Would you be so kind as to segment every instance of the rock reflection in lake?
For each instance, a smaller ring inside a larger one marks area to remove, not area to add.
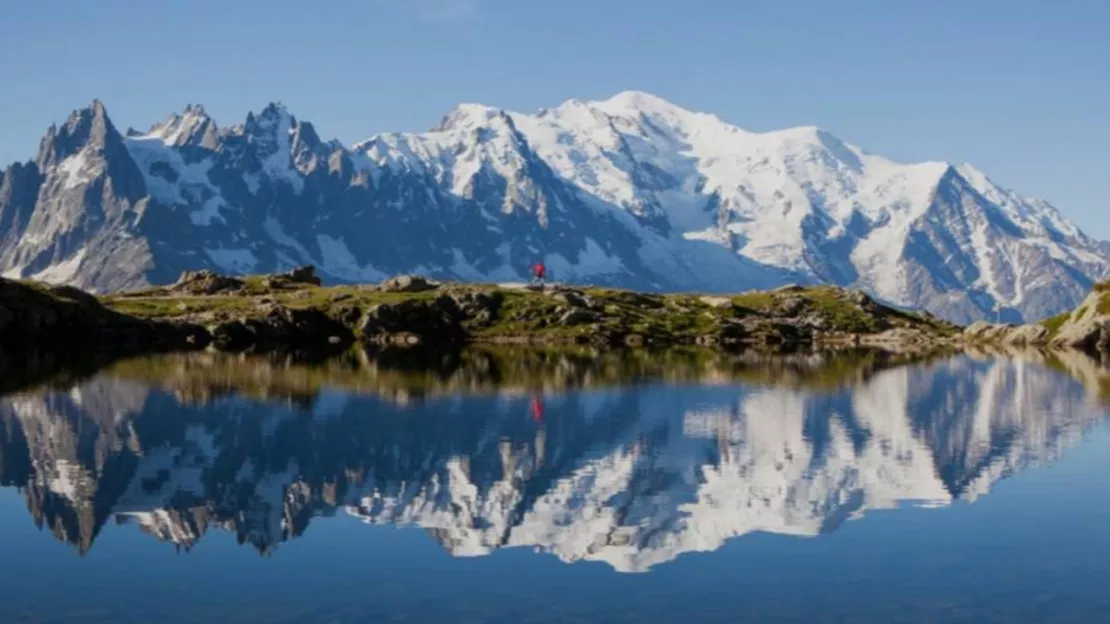
[[[570,561],[599,560],[620,571],[643,572],[687,552],[715,550],[731,538],[758,531],[800,536],[825,534],[871,510],[914,504],[942,506],[983,496],[1002,478],[1056,458],[1105,415],[1097,400],[1103,377],[1094,362],[1075,356],[973,354],[921,362],[880,352],[803,353],[775,356],[690,350],[656,353],[493,349],[441,354],[416,351],[354,352],[321,361],[198,354],[121,361],[79,382],[40,380],[0,399],[0,485],[20,488],[34,522],[86,553],[107,522],[133,523],[154,537],[187,551],[210,530],[228,530],[263,554],[339,512],[371,523],[421,526],[454,556],[484,555],[500,548],[527,546]]]

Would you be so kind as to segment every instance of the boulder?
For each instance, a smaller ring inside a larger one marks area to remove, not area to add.
[[[563,290],[552,293],[552,298],[564,303],[571,308],[589,309],[593,307],[593,303],[591,299],[582,292],[570,290]]]
[[[223,321],[212,330],[212,340],[217,349],[224,351],[240,351],[253,346],[263,348],[316,346],[350,342],[353,336],[351,331],[341,323],[318,309],[293,309],[272,303],[260,309],[252,317]]]
[[[476,319],[480,318],[490,319],[499,311],[504,299],[503,293],[496,291],[490,293],[479,291],[468,291],[449,292],[448,294],[464,317],[468,319]]]
[[[456,341],[463,339],[464,331],[461,325],[463,315],[454,299],[444,294],[432,300],[409,299],[393,304],[380,304],[372,307],[368,310],[359,324],[359,331],[365,339],[373,341],[388,340],[390,335],[406,334],[418,337],[422,340]]]
[[[806,307],[808,303],[805,298],[796,296],[790,296],[775,301],[773,311],[776,315],[789,318],[798,316]]]
[[[185,294],[208,295],[219,293],[239,290],[244,287],[244,282],[236,278],[220,275],[208,270],[184,271],[175,284],[169,287],[172,292]]]
[[[439,289],[439,284],[431,282],[427,278],[417,275],[401,275],[390,278],[381,284],[379,288],[382,292],[399,292],[412,293],[429,291]]]
[[[306,265],[294,268],[284,274],[290,283],[307,284],[318,286],[322,283],[320,279],[316,274],[314,265]]]
[[[241,321],[237,320],[223,322],[214,327],[211,333],[213,346],[218,350],[232,352],[245,350],[256,342],[256,337],[253,331]]]
[[[596,322],[600,320],[600,315],[584,308],[572,308],[564,313],[559,319],[558,324],[565,326],[574,326]]]
[[[328,343],[332,337],[338,337],[342,340],[350,338],[351,332],[345,326],[322,311],[314,308],[302,309],[293,309],[279,305],[270,305],[263,317],[251,321],[261,341],[301,345]]]

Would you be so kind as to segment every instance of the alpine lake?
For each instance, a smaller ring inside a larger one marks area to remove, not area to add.
[[[3,622],[574,622],[1110,622],[1110,371],[1081,353],[987,350],[920,358],[864,348],[760,354],[691,347],[656,350],[489,346],[452,350],[355,347],[336,356],[193,353],[101,361],[57,361],[33,354],[0,385],[0,559],[4,572],[0,617]]]

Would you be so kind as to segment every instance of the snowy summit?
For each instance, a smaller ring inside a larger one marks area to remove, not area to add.
[[[1049,204],[1003,189],[971,165],[895,163],[811,126],[761,133],[744,130],[708,113],[692,112],[650,94],[630,91],[599,102],[572,101],[529,115],[476,104],[459,105],[427,134],[382,133],[352,147],[320,140],[313,127],[275,103],[235,126],[219,127],[200,106],[191,105],[144,133],[119,134],[100,102],[73,114],[63,127],[49,129],[34,160],[0,172],[0,275],[70,283],[100,291],[170,282],[184,269],[269,273],[310,262],[333,281],[375,281],[403,271],[447,279],[507,281],[525,279],[529,266],[542,257],[557,279],[654,290],[738,291],[794,283],[826,282],[865,289],[887,303],[928,310],[960,323],[977,319],[1034,320],[1074,307],[1096,280],[1110,274],[1110,245],[1090,238]]]

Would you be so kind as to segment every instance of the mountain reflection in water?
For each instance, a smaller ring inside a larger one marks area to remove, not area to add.
[[[652,354],[516,350],[474,350],[448,354],[354,352],[310,365],[284,360],[199,354],[121,361],[85,379],[22,388],[0,399],[0,485],[21,488],[33,521],[85,554],[108,521],[137,524],[147,534],[187,551],[211,529],[228,530],[263,554],[325,522],[314,519],[344,512],[370,523],[422,526],[453,556],[475,556],[514,546],[528,546],[568,561],[601,560],[619,571],[641,572],[688,552],[715,550],[731,538],[758,531],[807,537],[827,533],[871,510],[910,504],[943,506],[984,496],[1001,478],[1054,459],[1106,415],[1098,400],[1105,378],[1094,363],[1077,355],[1055,358],[980,354],[916,362],[873,351],[769,357],[692,350]]]

